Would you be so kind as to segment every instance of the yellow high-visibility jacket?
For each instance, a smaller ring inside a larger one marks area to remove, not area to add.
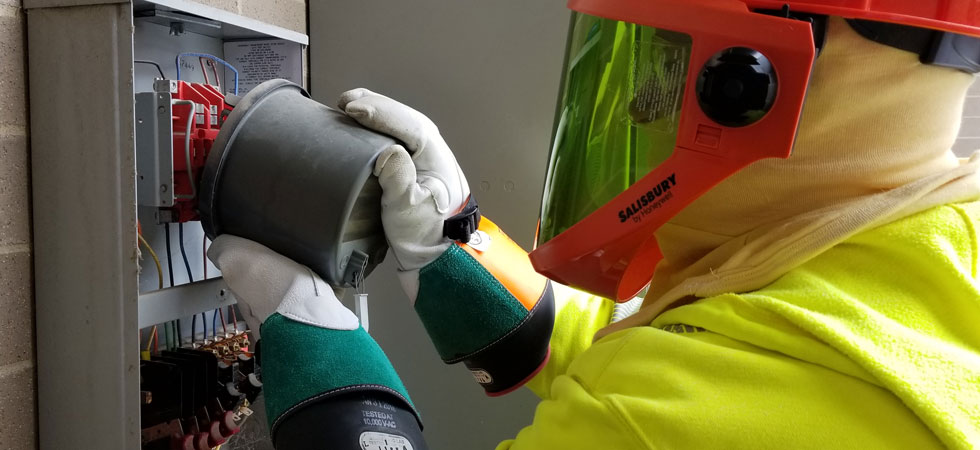
[[[592,344],[593,333],[608,323],[613,306],[610,301],[567,290],[555,293],[559,302],[550,363],[529,385],[542,398],[532,424],[497,449],[763,449],[842,448],[881,449],[980,448],[980,284],[977,279],[980,202],[941,206],[851,237],[759,290],[710,297],[666,311],[646,327],[632,328],[609,335]]]

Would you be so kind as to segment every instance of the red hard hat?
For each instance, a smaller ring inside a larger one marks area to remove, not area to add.
[[[792,10],[811,13],[901,24],[976,36],[980,36],[980,3],[975,0],[798,0],[792,1],[754,0],[740,0],[751,9],[778,9],[786,6]]]

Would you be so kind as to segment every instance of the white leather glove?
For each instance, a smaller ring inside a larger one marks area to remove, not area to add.
[[[374,172],[382,188],[382,220],[386,236],[400,268],[399,279],[441,358],[447,364],[464,363],[489,395],[502,395],[520,386],[545,365],[550,351],[549,342],[554,320],[553,292],[547,279],[535,273],[525,252],[486,218],[478,219],[466,180],[452,153],[431,120],[412,108],[364,89],[356,89],[342,94],[338,106],[362,125],[400,140],[405,146],[394,145],[383,151],[376,161]],[[465,214],[447,224],[446,220],[465,210]]]
[[[298,441],[304,449],[313,442],[329,447],[343,438],[353,442],[369,428],[362,421],[366,414],[385,414],[401,436],[410,436],[413,442],[422,443],[421,422],[404,386],[384,352],[359,324],[355,315],[340,303],[331,287],[309,269],[253,241],[230,235],[223,235],[215,239],[208,253],[209,257],[222,271],[223,276],[236,297],[255,340],[262,338],[262,379],[266,411],[273,441],[277,448],[295,448]],[[322,425],[311,431],[308,425],[311,416],[326,414],[321,411],[329,411],[327,420],[318,419]],[[345,399],[344,393],[351,393],[367,400],[367,405]],[[378,400],[386,406],[379,410]]]
[[[434,123],[420,112],[389,98],[362,88],[348,91],[341,95],[337,106],[364,126],[400,140],[406,146],[394,145],[385,150],[377,159],[374,171],[382,188],[382,221],[388,241],[400,269],[409,272],[416,271],[438,258],[452,243],[444,235],[444,220],[456,214],[465,206],[470,194],[468,184],[451,151]],[[414,277],[400,277],[404,281]]]
[[[208,251],[208,257],[220,270],[229,287],[239,301],[239,307],[255,339],[259,339],[259,325],[275,312],[295,321],[324,328],[340,330],[355,330],[360,325],[357,317],[338,300],[332,288],[310,269],[291,260],[254,241],[231,235],[221,235],[214,240]]]

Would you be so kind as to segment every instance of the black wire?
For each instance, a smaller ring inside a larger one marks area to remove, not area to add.
[[[177,341],[177,345],[179,348],[182,344],[182,337],[180,319],[176,319],[175,327],[176,329]]]
[[[187,274],[189,282],[193,283],[194,281],[193,277],[189,263],[186,253],[184,244],[183,229],[183,223],[178,223],[178,230],[179,246]]]
[[[152,61],[144,60],[134,60],[134,63],[143,64],[153,65],[158,71],[162,79],[166,79],[166,77],[163,71],[161,66],[157,63]]]
[[[201,312],[202,326],[203,334],[203,338],[206,342],[207,337],[206,318],[205,312]]]
[[[170,232],[169,223],[165,223],[165,236],[166,250],[167,262],[170,284],[171,287],[175,286],[174,279],[170,237]]]
[[[195,340],[196,332],[196,325],[197,317],[196,315],[192,315],[192,323],[191,330],[192,334],[191,337],[191,341],[192,347]]]

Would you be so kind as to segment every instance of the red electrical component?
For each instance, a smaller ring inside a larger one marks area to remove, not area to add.
[[[225,96],[214,86],[198,83],[190,83],[183,81],[176,81],[177,85],[176,93],[173,93],[172,116],[173,137],[172,135],[174,195],[173,222],[185,222],[199,220],[197,205],[199,195],[198,188],[201,173],[224,118],[232,108],[225,103]]]

